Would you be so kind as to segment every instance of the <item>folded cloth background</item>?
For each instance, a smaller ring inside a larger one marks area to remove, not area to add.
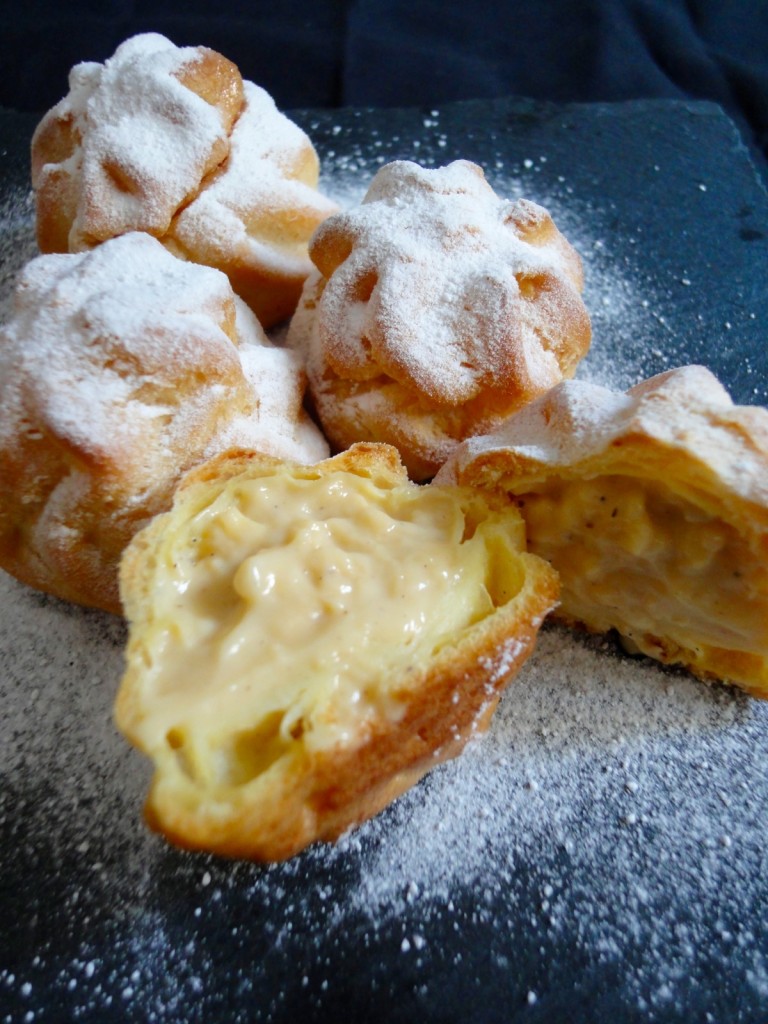
[[[281,108],[375,105],[433,105],[452,100],[517,95],[552,101],[610,101],[638,98],[710,99],[722,105],[735,120],[760,162],[768,151],[768,3],[764,0],[545,0],[534,4],[511,0],[295,0],[184,0],[93,0],[65,4],[58,0],[0,0],[2,55],[0,62],[0,105],[23,110],[44,112],[67,91],[67,70],[80,60],[105,60],[123,39],[139,31],[161,31],[179,45],[205,43],[234,60],[246,77],[267,88]]]

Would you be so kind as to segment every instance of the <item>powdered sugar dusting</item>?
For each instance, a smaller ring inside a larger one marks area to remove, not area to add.
[[[522,393],[540,391],[561,379],[560,362],[569,363],[568,344],[553,342],[569,330],[558,320],[578,315],[574,271],[555,236],[545,244],[534,244],[526,237],[529,224],[547,215],[532,204],[500,201],[474,165],[460,160],[440,169],[425,170],[411,162],[399,161],[380,169],[360,206],[325,223],[314,238],[315,259],[324,258],[325,247],[352,249],[342,265],[333,269],[320,304],[320,344],[328,347],[327,358],[343,377],[345,369],[353,379],[371,377],[377,369],[426,393],[431,399],[456,404],[474,398],[482,384],[501,379],[513,381]],[[518,280],[544,278],[561,282],[563,294],[547,304],[546,315],[536,316],[537,302],[521,302]]]
[[[198,186],[203,175],[224,157],[227,147],[227,130],[217,109],[182,84],[178,77],[185,67],[201,58],[196,48],[178,48],[159,34],[149,33],[128,39],[105,64],[88,63],[77,65],[71,72],[70,93],[45,117],[73,123],[76,146],[63,165],[53,163],[41,167],[37,184],[45,188],[47,175],[60,176],[63,169],[81,181],[77,213],[70,234],[70,245],[74,249],[128,230],[166,231],[175,210]]]
[[[5,851],[5,906],[20,938],[0,969],[2,1021],[135,1019],[162,1023],[188,1018],[231,1021],[365,1018],[376,1007],[396,1021],[450,1019],[684,1022],[696,1004],[702,1022],[762,1022],[768,1006],[768,934],[764,917],[764,815],[768,800],[768,705],[619,654],[612,646],[545,627],[536,651],[502,701],[488,734],[335,847],[316,847],[287,864],[264,868],[177,853],[140,827],[138,814],[148,767],[117,738],[110,707],[122,665],[123,624],[46,598],[0,575],[0,688],[3,694],[0,809]],[[594,343],[578,374],[621,390],[677,360],[672,322],[677,292],[645,264],[639,244],[632,259],[616,241],[609,198],[589,202],[570,191],[567,167],[544,180],[542,154],[522,147],[515,156],[487,154],[489,179],[500,195],[529,195],[546,206],[584,258]],[[418,132],[396,141],[373,123],[361,148],[344,136],[353,114],[328,133],[326,174],[331,194],[344,201],[361,196],[379,164],[396,155],[433,161],[464,144],[439,110],[420,115]],[[20,235],[2,225],[0,263],[7,269],[18,259]]]
[[[674,821],[678,804],[693,784],[673,758],[691,744],[705,748],[727,743],[753,725],[755,708],[745,698],[707,689],[685,677],[669,677],[650,664],[620,660],[607,646],[575,641],[560,630],[548,629],[542,636],[536,654],[506,695],[488,736],[474,743],[461,760],[433,772],[420,798],[401,800],[390,816],[401,826],[387,843],[383,833],[392,834],[392,822],[372,823],[366,830],[348,836],[334,853],[337,857],[372,846],[355,893],[361,910],[376,914],[398,914],[408,900],[409,888],[448,900],[468,878],[497,890],[511,883],[514,862],[545,855],[553,859],[558,847],[585,862],[597,862],[607,832],[620,840],[628,823],[649,831]],[[656,747],[671,758],[655,764],[653,786],[642,763]],[[694,825],[705,833],[684,838],[694,845],[711,838],[711,821],[701,819]],[[493,878],[488,869],[489,851],[504,852],[500,876]],[[586,799],[598,801],[589,816],[601,826],[591,833],[583,828]],[[462,807],[461,823],[445,810]],[[643,857],[631,842],[626,844],[628,855]],[[465,813],[473,823],[467,838]],[[597,778],[592,778],[596,760],[601,767]]]
[[[504,698],[488,733],[377,817],[332,847],[318,846],[287,864],[266,869],[174,853],[140,827],[135,814],[146,785],[146,764],[115,738],[109,712],[122,657],[123,627],[116,619],[63,606],[1,577],[0,645],[6,700],[2,770],[8,781],[0,797],[0,815],[24,864],[50,864],[61,881],[56,927],[32,958],[0,971],[0,989],[21,1009],[41,1008],[51,997],[91,1019],[117,1006],[151,1021],[175,1021],[190,1001],[214,1014],[222,991],[217,935],[224,934],[231,961],[226,976],[249,1001],[268,997],[274,1013],[286,1012],[302,989],[317,1011],[343,994],[347,936],[356,935],[358,969],[370,984],[394,958],[431,1000],[440,997],[439,966],[448,948],[456,971],[486,928],[515,930],[515,943],[543,1000],[556,982],[558,966],[545,952],[572,944],[596,971],[600,963],[622,963],[633,1012],[660,1015],[680,998],[686,975],[702,980],[709,963],[698,951],[727,949],[729,969],[746,987],[746,1003],[764,998],[768,965],[752,911],[763,853],[755,825],[768,794],[762,766],[768,750],[768,706],[617,655],[611,648],[549,627],[542,634],[537,650]],[[511,966],[506,942],[490,948],[492,974]],[[27,914],[37,914],[43,894],[26,893]]]
[[[216,266],[227,265],[235,255],[241,264],[277,275],[287,275],[300,281],[312,268],[306,252],[306,241],[315,227],[337,207],[314,187],[316,165],[308,138],[300,128],[279,112],[270,96],[262,89],[247,81],[243,83],[245,106],[232,131],[229,156],[225,166],[178,216],[172,225],[171,237],[200,260]]]
[[[0,325],[5,324],[12,314],[14,288],[21,268],[39,252],[31,225],[33,213],[33,199],[31,190],[26,187],[22,189],[6,189],[0,196]]]
[[[206,47],[178,47],[158,33],[145,33],[125,41],[106,62],[78,64],[70,74],[70,93],[45,115],[32,138],[32,164],[41,246],[47,251],[80,251],[130,231],[143,231],[161,239],[174,254],[223,270],[268,327],[288,316],[310,267],[306,245],[315,227],[337,207],[316,190],[318,163],[316,153],[304,131],[279,111],[266,91],[243,79],[233,63]]]
[[[272,455],[305,463],[315,462],[328,456],[329,448],[324,438],[304,409],[305,375],[302,361],[296,353],[267,343],[259,324],[244,303],[238,302],[238,329],[243,342],[239,354],[243,374],[258,402],[256,406],[231,419],[211,446],[210,455],[231,448],[255,449]]]
[[[5,446],[23,432],[22,421],[37,417],[79,450],[101,452],[110,447],[129,450],[138,430],[144,430],[148,417],[160,417],[169,410],[157,396],[165,386],[193,377],[201,352],[208,348],[207,359],[220,382],[238,371],[237,350],[217,323],[231,299],[227,279],[217,272],[178,261],[149,236],[134,234],[120,237],[88,254],[40,256],[25,267],[19,285],[14,319],[6,326],[2,349],[4,414],[1,427]],[[145,385],[152,380],[153,386],[150,400]]]
[[[0,435],[9,449],[24,432],[24,425],[35,420],[79,451],[119,457],[125,473],[132,459],[143,465],[151,459],[150,478],[168,471],[162,468],[187,445],[186,436],[197,438],[201,450],[220,451],[236,438],[253,446],[273,432],[272,449],[306,460],[327,450],[317,432],[307,452],[292,437],[302,413],[303,371],[295,358],[273,350],[252,313],[233,295],[226,277],[216,270],[177,260],[150,236],[134,233],[111,240],[89,253],[40,256],[25,266],[19,284],[14,318],[6,326],[0,359],[4,413],[0,421]],[[237,308],[238,348],[224,327]],[[240,426],[232,425],[240,409]],[[229,416],[216,415],[217,405]],[[186,391],[181,403],[176,390]]]

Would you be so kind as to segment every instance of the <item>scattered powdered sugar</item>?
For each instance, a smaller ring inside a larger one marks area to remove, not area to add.
[[[190,1001],[210,1016],[233,985],[243,996],[242,1006],[265,999],[277,1019],[288,1013],[299,988],[317,1009],[344,992],[343,972],[355,965],[372,997],[391,969],[406,972],[431,1000],[440,998],[441,963],[461,972],[465,961],[504,984],[517,948],[530,973],[524,980],[544,1003],[559,981],[556,951],[577,950],[590,971],[620,965],[632,1012],[661,1015],[723,958],[756,1004],[768,994],[765,936],[754,914],[764,855],[759,824],[768,793],[763,767],[768,750],[767,705],[619,655],[611,646],[545,627],[536,651],[503,699],[488,733],[377,817],[331,847],[317,846],[289,863],[267,868],[175,853],[139,825],[138,810],[147,782],[147,766],[114,735],[110,712],[125,640],[122,622],[37,595],[2,576],[0,642],[4,704],[0,822],[18,857],[6,865],[6,879],[23,898],[22,923],[47,914],[33,949],[0,971],[0,988],[18,1008],[40,1011],[52,1001],[73,1008],[72,1019],[95,1019],[119,1006],[149,1022],[183,1019]],[[489,928],[490,947],[479,966],[473,946]],[[245,1009],[232,1020],[251,1021]]]
[[[705,763],[716,749],[724,760],[765,717],[761,705],[753,706],[746,698],[707,688],[685,677],[666,674],[649,663],[622,659],[605,644],[575,640],[557,628],[544,631],[534,657],[507,693],[488,735],[468,748],[462,758],[433,772],[419,796],[400,801],[389,817],[348,836],[333,853],[337,858],[369,849],[354,896],[361,911],[377,915],[396,914],[418,893],[448,901],[464,883],[485,885],[495,892],[511,884],[516,864],[541,864],[541,885],[567,886],[569,879],[547,875],[560,853],[597,871],[607,835],[613,837],[640,874],[647,876],[648,845],[667,844],[682,803],[693,800],[710,770]],[[698,807],[677,842],[694,850],[720,838],[712,833],[712,803],[732,800],[745,783],[729,779],[726,793],[712,793],[704,815]],[[724,834],[736,835],[736,815],[717,810]],[[639,878],[617,877],[623,896],[628,898]],[[751,799],[740,830],[747,830],[758,803]],[[662,874],[656,874],[655,887],[663,887]],[[628,826],[639,828],[632,837],[625,833]]]
[[[0,574],[0,775],[0,825],[4,858],[4,911],[15,935],[0,964],[0,1021],[227,1020],[363,1019],[377,1005],[392,1020],[686,1020],[708,1021],[763,1021],[768,1003],[768,933],[765,920],[764,814],[768,803],[768,705],[622,654],[610,644],[545,626],[535,652],[503,698],[488,734],[335,846],[317,846],[286,864],[264,867],[175,852],[139,824],[139,808],[148,783],[149,766],[116,735],[110,711],[121,672],[125,627],[119,620],[49,599]],[[550,209],[555,221],[584,257],[595,341],[578,375],[623,389],[660,364],[653,352],[666,308],[638,264],[621,262],[602,240],[603,211],[563,192],[548,196],[534,192],[533,165],[526,189],[497,167],[491,184],[505,195],[527,194]],[[366,146],[329,159],[329,192],[346,203],[364,192],[385,150],[374,130]],[[0,223],[0,260],[4,287],[31,248],[26,193]],[[439,154],[448,141],[435,110],[423,120]]]
[[[12,315],[14,303],[14,290],[20,269],[39,252],[31,225],[33,213],[33,197],[30,188],[8,189],[0,194],[0,325],[6,323]]]

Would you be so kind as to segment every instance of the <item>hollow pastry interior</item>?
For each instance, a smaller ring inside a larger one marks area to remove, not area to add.
[[[666,482],[610,473],[583,480],[549,479],[519,499],[527,523],[530,548],[556,566],[562,581],[562,602],[557,614],[601,632],[616,628],[630,647],[666,662],[682,662],[702,674],[729,677],[768,693],[768,571],[765,539],[747,536],[691,495],[677,493]],[[756,686],[755,671],[762,681]]]
[[[549,565],[524,552],[524,526],[514,506],[456,487],[419,487],[410,483],[392,448],[362,444],[312,468],[254,455],[224,456],[190,475],[174,507],[134,540],[123,562],[123,599],[132,624],[127,669],[117,703],[117,722],[128,738],[153,758],[156,772],[147,807],[149,822],[179,844],[265,860],[286,857],[317,838],[329,839],[384,806],[438,761],[457,752],[471,735],[486,724],[502,686],[531,651],[539,623],[556,599],[556,578]]]
[[[597,632],[618,631],[630,650],[640,651],[663,662],[685,666],[698,676],[731,682],[756,695],[768,697],[768,411],[761,407],[737,405],[712,373],[699,365],[671,369],[620,393],[586,381],[568,381],[551,390],[493,433],[465,443],[438,475],[438,481],[496,489],[514,497],[527,524],[529,549],[549,560],[562,577],[562,599],[557,616]]]

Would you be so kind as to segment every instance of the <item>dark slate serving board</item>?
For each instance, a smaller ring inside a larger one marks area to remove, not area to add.
[[[629,659],[611,648],[546,629],[538,653],[511,691],[488,738],[458,764],[442,769],[334,850],[315,849],[286,864],[266,868],[177,852],[143,830],[138,817],[148,769],[114,732],[109,711],[121,669],[122,623],[35,594],[0,574],[0,1021],[265,1021],[604,1022],[629,1021],[764,1022],[768,1017],[768,879],[764,841],[768,791],[768,706]],[[740,403],[766,403],[765,321],[768,316],[768,197],[732,125],[714,105],[647,102],[607,106],[552,106],[513,100],[450,105],[437,110],[351,110],[296,113],[322,154],[326,187],[344,200],[358,196],[381,162],[404,157],[432,165],[461,157],[481,162],[496,188],[542,200],[584,255],[596,339],[584,372],[619,387],[682,362],[703,362],[717,373]],[[3,111],[0,115],[0,286],[7,292],[15,267],[32,253],[27,152],[34,119]]]

